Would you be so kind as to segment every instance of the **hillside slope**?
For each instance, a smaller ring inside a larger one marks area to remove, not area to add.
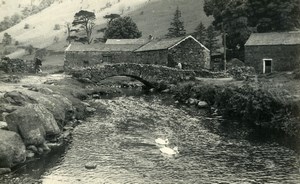
[[[66,30],[65,26],[66,22],[72,22],[74,18],[74,14],[82,9],[95,12],[97,19],[95,24],[103,24],[107,21],[103,19],[103,16],[111,12],[115,12],[119,13],[121,7],[126,7],[130,6],[131,11],[141,6],[147,2],[147,0],[124,0],[120,2],[117,0],[103,0],[99,1],[93,0],[64,0],[60,3],[56,2],[49,7],[38,13],[28,17],[20,22],[20,23],[0,33],[0,38],[1,40],[5,31],[10,34],[14,40],[16,40],[23,44],[31,44],[35,47],[40,47],[38,48],[46,47],[54,43],[54,38],[57,37],[61,40],[65,40],[66,34]],[[54,30],[55,24],[59,24],[61,28],[60,30]],[[24,29],[25,24],[29,25],[29,29]],[[107,3],[111,3],[111,7],[106,7]]]
[[[22,11],[24,7],[29,7],[31,5],[38,5],[42,0],[7,0],[1,0],[0,3],[0,21],[2,21],[3,20],[5,16],[11,16],[16,13],[19,13],[17,14],[21,15],[21,11]]]
[[[67,35],[65,26],[67,22],[72,22],[74,18],[75,13],[82,9],[95,12],[97,20],[96,21],[96,27],[94,31],[93,37],[97,38],[102,36],[97,30],[106,26],[106,21],[102,16],[112,13],[121,13],[122,9],[124,11],[123,15],[131,16],[136,23],[143,34],[143,37],[147,37],[151,34],[155,37],[163,37],[167,32],[177,6],[178,6],[182,13],[182,17],[187,33],[192,33],[201,20],[206,26],[211,23],[212,19],[204,14],[203,7],[204,0],[121,0],[103,0],[99,1],[95,0],[64,0],[61,2],[57,1],[49,7],[34,15],[28,17],[18,24],[5,31],[0,33],[0,39],[2,39],[4,32],[10,33],[13,39],[19,41],[22,45],[27,45],[31,44],[35,47],[42,48],[51,46],[52,48],[61,49],[67,44],[65,40]],[[59,24],[61,28],[60,30],[54,30],[55,24]],[[29,25],[29,29],[24,29],[25,24]],[[58,38],[58,42],[53,41],[56,36]],[[111,4],[111,6],[107,6],[107,2]]]
[[[147,37],[151,34],[155,37],[163,37],[168,31],[169,26],[170,28],[170,23],[174,16],[175,11],[177,6],[181,12],[182,17],[181,18],[184,22],[185,28],[188,34],[193,32],[197,25],[202,21],[206,27],[211,23],[213,19],[211,17],[207,17],[204,12],[203,8],[204,0],[163,0],[159,1],[150,3],[150,4],[128,14],[137,23],[138,27],[143,33],[143,37]]]

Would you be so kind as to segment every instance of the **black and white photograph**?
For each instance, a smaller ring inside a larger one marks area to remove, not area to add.
[[[282,184],[300,184],[300,0],[0,0],[0,184]]]

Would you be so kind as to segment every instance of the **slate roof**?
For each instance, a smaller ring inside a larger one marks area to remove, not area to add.
[[[246,43],[245,46],[250,46],[269,45],[296,45],[300,44],[300,32],[274,32],[270,33],[252,33],[250,37]]]
[[[142,45],[126,44],[87,44],[73,43],[69,45],[69,47],[65,50],[68,51],[95,51],[110,52],[129,51],[133,51],[139,48]]]
[[[134,44],[139,45],[143,45],[147,43],[148,42],[150,41],[147,39],[107,39],[106,44],[123,44],[130,45]]]
[[[207,50],[209,50],[192,36],[185,36],[183,37],[171,38],[165,39],[153,40],[145,45],[136,50],[135,52],[151,51],[158,50],[162,50],[169,49],[176,46],[187,39],[191,38],[201,45],[201,46]]]
[[[66,50],[67,51],[92,51],[113,52],[127,51],[136,52],[150,51],[157,50],[163,50],[172,48],[176,46],[187,39],[192,39],[199,44],[204,48],[204,49],[209,50],[192,36],[184,36],[186,37],[182,37],[166,39],[151,40],[145,39],[108,39],[105,44],[90,44],[74,43],[70,44]]]

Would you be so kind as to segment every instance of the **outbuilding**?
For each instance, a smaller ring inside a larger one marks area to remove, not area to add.
[[[65,69],[68,69],[76,67],[83,67],[108,63],[129,63],[152,64],[173,67],[179,67],[183,69],[191,69],[196,70],[205,68],[210,70],[210,51],[192,36],[186,36],[184,37],[165,39],[108,39],[105,44],[85,44],[71,43],[65,51]]]
[[[271,33],[253,33],[248,40],[245,45],[245,64],[249,66],[253,66],[257,73],[268,73],[286,71],[292,71],[300,68],[300,32],[273,32]]]

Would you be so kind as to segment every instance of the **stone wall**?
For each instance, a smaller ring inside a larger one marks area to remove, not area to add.
[[[171,49],[148,51],[139,52],[135,52],[136,58],[136,63],[147,64],[156,64],[165,66],[169,66],[168,62],[168,55],[170,55],[169,57],[171,57],[174,63],[182,63],[184,69],[198,70],[204,68],[209,69],[211,68],[210,63],[210,52],[202,47],[196,42],[193,39],[189,38],[181,43],[175,47]]]
[[[33,73],[34,71],[34,62],[32,61],[28,61],[20,59],[16,59],[2,58],[0,62],[0,70],[5,72],[8,73]]]
[[[87,67],[96,65],[104,63],[124,63],[122,62],[130,63],[134,62],[134,54],[131,52],[111,52],[91,51],[66,51],[65,54],[65,58],[64,65],[66,70],[70,70],[71,68],[78,67]]]
[[[181,43],[175,47],[169,50],[169,55],[170,53],[173,57],[175,62],[180,63],[182,63],[184,69],[190,69],[195,70],[204,69],[202,68],[210,69],[210,58],[209,51],[204,49],[203,47],[193,40],[194,39],[189,38]]]
[[[300,45],[281,45],[279,46],[246,46],[245,49],[245,64],[249,66],[253,66],[255,69],[257,73],[263,73],[263,59],[272,59],[272,71],[291,71],[300,68]]]
[[[139,52],[135,52],[136,59],[136,63],[147,64],[161,65],[166,66],[168,65],[168,50],[156,50],[154,51],[149,51]]]

